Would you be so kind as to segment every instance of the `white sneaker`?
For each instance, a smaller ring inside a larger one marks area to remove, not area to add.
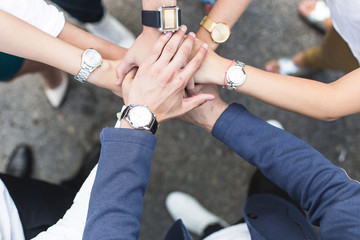
[[[177,191],[169,194],[166,199],[166,207],[168,211],[171,216],[175,221],[181,219],[188,230],[195,234],[199,236],[203,235],[204,231],[206,227],[212,224],[217,223],[225,227],[230,226],[227,222],[210,212],[206,209],[194,198],[190,195],[182,192]]]
[[[61,71],[61,81],[60,85],[53,89],[47,88],[44,89],[45,94],[51,105],[55,108],[61,107],[60,106],[64,99],[65,98],[68,86],[68,78],[67,74]]]
[[[273,119],[270,119],[266,121],[268,123],[273,126],[278,128],[284,130],[284,128],[282,124],[278,121]]]
[[[123,25],[115,18],[109,14],[110,13],[105,12],[104,16],[99,22],[89,23],[85,23],[85,28],[91,33],[101,38],[125,48],[130,48],[135,40],[135,36]]]

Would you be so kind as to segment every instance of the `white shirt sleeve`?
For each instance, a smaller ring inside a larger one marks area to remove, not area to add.
[[[89,175],[77,194],[70,209],[68,209],[63,218],[59,220],[56,224],[47,229],[47,231],[42,232],[31,240],[65,240],[69,239],[74,240],[82,240],[83,232],[85,227],[88,209],[91,192],[92,188],[95,178],[97,170],[97,164]]]
[[[331,15],[331,19],[334,27],[341,37],[346,41],[350,48],[353,54],[357,59],[360,66],[360,13],[359,15],[360,7],[360,0],[343,0],[339,1],[333,0],[327,0]]]
[[[0,0],[0,9],[13,15],[32,25],[41,30],[55,37],[59,35],[63,28],[65,23],[65,19],[63,13],[59,11],[55,6],[49,5],[43,0]]]

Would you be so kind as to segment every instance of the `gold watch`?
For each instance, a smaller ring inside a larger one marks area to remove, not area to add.
[[[210,33],[212,40],[216,43],[222,43],[226,42],[229,38],[231,34],[230,27],[225,23],[216,23],[211,20],[208,16],[205,16],[200,23],[200,25],[206,29]]]

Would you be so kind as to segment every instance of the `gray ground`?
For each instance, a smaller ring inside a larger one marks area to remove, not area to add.
[[[115,113],[119,111],[123,102],[109,92],[90,85],[83,85],[71,80],[71,86],[64,106],[58,110],[52,109],[43,93],[38,75],[24,77],[10,84],[0,84],[0,121],[1,127],[0,170],[4,170],[11,152],[16,145],[24,142],[30,144],[33,148],[36,160],[34,178],[56,183],[72,176],[80,166],[80,159],[99,138],[100,130],[106,126],[112,126],[115,122]],[[144,211],[142,221],[141,239],[161,239],[173,222],[165,209],[164,202],[166,195],[173,190],[181,190],[193,195],[208,208],[231,223],[236,221],[241,217],[246,196],[247,187],[254,168],[233,153],[227,147],[215,140],[206,132],[199,128],[177,120],[172,120],[161,125],[157,134],[158,138],[157,148],[154,155],[151,178],[144,202]],[[239,59],[252,66],[261,67],[269,59],[284,56],[290,56],[301,50],[320,43],[322,35],[300,20],[296,11],[298,0],[277,0],[271,1],[255,0],[234,27],[232,36],[229,41],[218,49],[219,54],[231,59]],[[226,101],[242,103],[252,112],[263,119],[277,119],[282,122],[286,130],[307,142],[322,153],[335,164],[345,169],[351,178],[360,179],[360,158],[357,154],[360,146],[359,135],[359,115],[349,116],[333,122],[319,121],[277,109],[245,96],[236,95],[232,92],[221,89],[221,93]],[[140,12],[141,1],[104,0],[108,10],[136,34],[141,33]],[[196,31],[203,15],[201,5],[197,0],[180,0],[178,4],[182,7],[183,21],[192,31]],[[315,80],[330,82],[338,78],[341,74],[329,71],[323,71],[310,76]],[[347,150],[345,162],[339,162],[338,157],[341,149]]]

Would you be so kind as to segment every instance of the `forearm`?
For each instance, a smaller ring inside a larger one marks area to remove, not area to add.
[[[14,16],[0,10],[0,21],[2,32],[0,39],[0,51],[32,60],[48,64],[74,75],[79,71],[79,59],[81,59],[82,50],[68,44],[56,38],[51,36]]]
[[[29,24],[14,16],[3,11],[0,11],[0,21],[2,32],[0,39],[0,51],[35,61],[41,62],[62,70],[72,75],[77,75],[81,68],[81,61],[83,50],[67,43],[57,38],[51,36]],[[88,79],[88,82],[104,88],[110,89],[117,95],[121,96],[121,87],[115,85],[116,77],[116,66],[120,63],[104,59],[102,66],[98,68],[92,73]]]
[[[263,174],[284,190],[305,209],[309,212],[309,217],[312,223],[320,226],[321,235],[325,239],[335,239],[330,236],[338,236],[338,239],[357,239],[359,232],[358,228],[360,221],[358,216],[360,196],[360,187],[359,183],[349,179],[343,170],[335,166],[319,153],[304,142],[284,131],[274,127],[249,113],[243,106],[233,104],[220,117],[213,128],[212,134],[244,159],[261,170]]]
[[[89,48],[95,49],[100,52],[103,58],[111,60],[115,60],[122,59],[128,50],[118,46],[114,44],[100,38],[83,30],[78,28],[71,24],[66,22],[64,28],[58,36],[58,38],[80,49],[85,50]]]
[[[255,98],[274,106],[290,111],[321,120],[333,120],[346,115],[356,113],[360,111],[360,103],[358,103],[358,95],[357,93],[360,88],[360,84],[357,80],[360,76],[360,69],[356,70],[332,83],[328,84],[307,79],[271,73],[246,65],[245,70],[247,77],[245,83],[237,88],[238,92]],[[211,83],[223,86],[225,74],[232,61],[222,57],[213,52],[209,51],[204,63],[196,77],[196,81],[200,83]]]
[[[220,23],[226,23],[231,29],[238,20],[251,2],[251,0],[237,0],[236,3],[231,0],[218,0],[208,15],[209,18],[215,22]],[[215,50],[219,45],[218,43],[214,43],[211,38],[209,33],[204,27],[200,27],[197,33],[197,38],[205,42],[209,45],[212,50]]]
[[[155,145],[156,139],[154,135],[141,131],[136,130],[107,128],[101,133],[102,149],[99,161],[97,173],[91,194],[86,224],[84,232],[83,239],[109,239],[116,236],[116,239],[138,239],[140,231],[140,222],[142,214],[142,203],[149,179],[151,166],[151,160]]]

